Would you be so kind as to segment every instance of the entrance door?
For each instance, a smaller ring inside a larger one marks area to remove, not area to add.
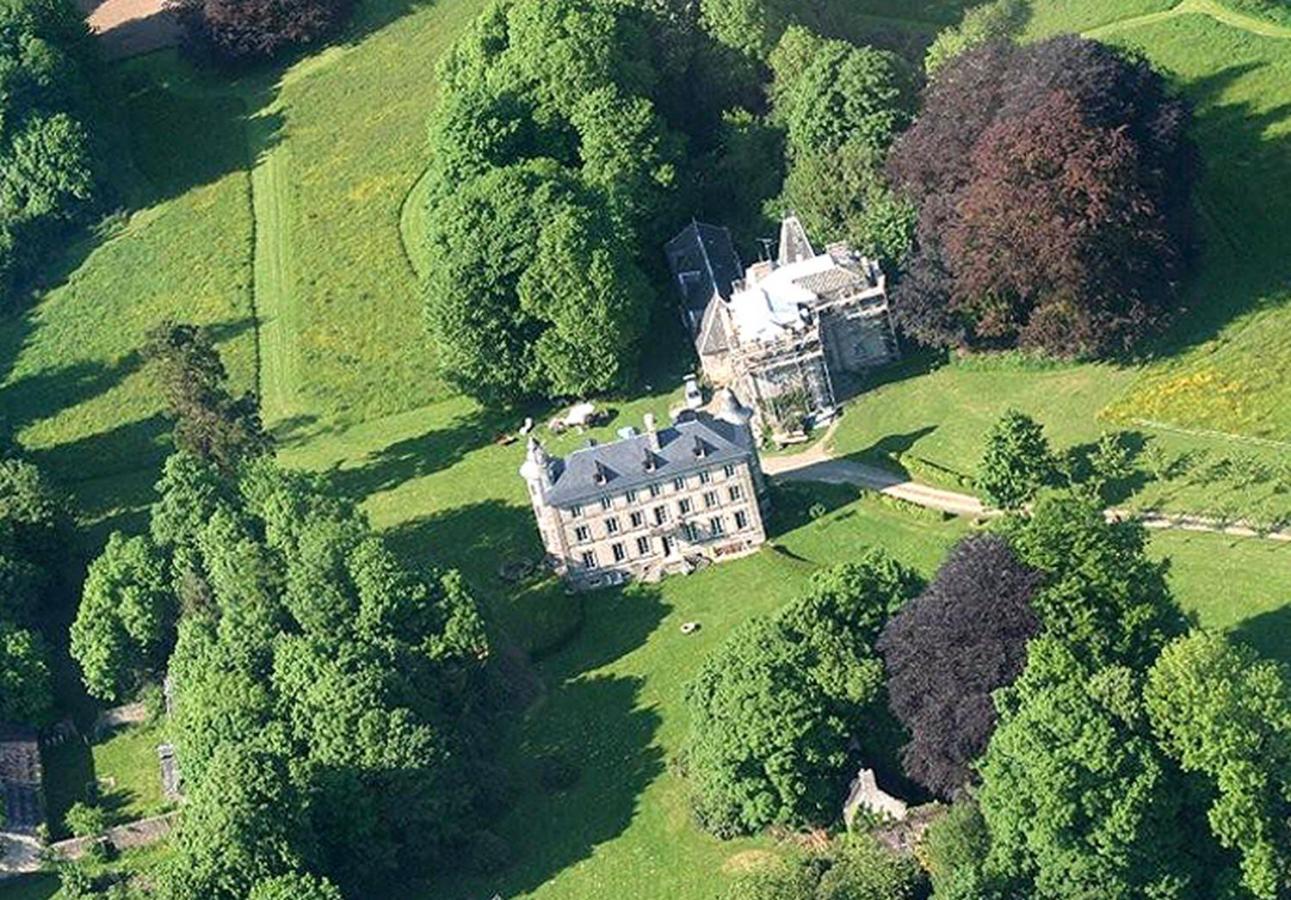
[[[673,536],[662,536],[662,542],[663,550],[665,558],[669,558],[673,556],[675,551],[675,542]]]

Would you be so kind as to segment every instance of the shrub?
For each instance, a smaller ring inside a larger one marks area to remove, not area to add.
[[[78,801],[71,806],[65,814],[64,821],[67,828],[76,837],[88,837],[102,834],[106,831],[108,824],[107,815],[101,807],[89,805]]]
[[[986,501],[1001,509],[1018,509],[1034,499],[1041,488],[1053,480],[1055,466],[1053,456],[1041,426],[1027,415],[1014,408],[1005,412],[988,433],[976,483]]]

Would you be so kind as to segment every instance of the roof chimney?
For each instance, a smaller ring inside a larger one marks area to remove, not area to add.
[[[659,452],[661,448],[657,429],[657,425],[655,417],[653,413],[647,412],[644,416],[644,428],[646,433],[649,449],[654,452]]]

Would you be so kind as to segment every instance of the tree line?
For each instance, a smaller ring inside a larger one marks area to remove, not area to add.
[[[928,585],[880,553],[817,575],[803,596],[769,619],[755,620],[738,629],[713,653],[686,691],[692,726],[678,765],[688,780],[696,820],[719,836],[753,833],[772,826],[822,826],[836,822],[848,779],[858,764],[880,764],[892,746],[890,720],[899,722],[901,775],[952,806],[930,829],[919,854],[924,872],[890,858],[864,868],[868,880],[906,871],[911,890],[928,877],[934,898],[1085,897],[1246,897],[1275,900],[1291,893],[1291,672],[1242,644],[1193,626],[1176,605],[1166,582],[1167,563],[1150,558],[1142,525],[1107,521],[1093,498],[1062,491],[1041,496],[1030,509],[958,542]],[[807,898],[820,896],[818,883],[779,864],[742,879],[734,894]],[[836,853],[874,853],[864,838],[852,837]]]
[[[38,273],[38,266],[59,249],[76,226],[86,224],[102,197],[102,171],[105,161],[99,126],[102,113],[94,101],[96,79],[101,77],[88,29],[71,0],[8,0],[0,5],[0,308],[12,313],[26,285]]]
[[[172,851],[147,894],[175,900],[265,900],[364,896],[370,888],[444,867],[495,864],[500,842],[487,828],[487,812],[496,813],[500,780],[486,750],[485,733],[493,715],[488,636],[478,604],[457,572],[402,563],[351,504],[337,499],[321,477],[283,470],[272,461],[271,442],[254,415],[255,399],[230,396],[218,356],[206,333],[172,322],[154,331],[148,354],[175,423],[176,451],[165,463],[146,531],[128,535],[115,531],[89,568],[70,640],[89,693],[110,703],[136,697],[144,685],[169,682],[169,726],[187,793]],[[80,869],[71,869],[64,881],[89,896],[98,886]]]

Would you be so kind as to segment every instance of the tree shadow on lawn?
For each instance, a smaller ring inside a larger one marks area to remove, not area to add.
[[[1263,655],[1287,665],[1291,665],[1291,602],[1286,605],[1254,616],[1242,622],[1231,631],[1233,637],[1253,647]],[[1288,588],[1288,600],[1291,601],[1291,588]]]
[[[1197,192],[1204,243],[1198,256],[1197,267],[1184,291],[1187,308],[1161,337],[1146,348],[1149,356],[1174,355],[1214,338],[1231,321],[1262,306],[1283,302],[1291,281],[1291,255],[1286,253],[1284,234],[1291,219],[1291,195],[1274,187],[1291,180],[1291,140],[1284,127],[1291,118],[1291,102],[1258,112],[1249,101],[1222,103],[1223,94],[1243,77],[1271,64],[1267,62],[1244,62],[1180,85],[1197,110],[1194,132],[1206,168]],[[1250,202],[1259,199],[1261,209]]]
[[[549,688],[544,698],[516,726],[504,755],[515,793],[514,803],[494,828],[513,850],[512,864],[495,876],[465,877],[452,885],[459,893],[440,891],[426,896],[518,896],[534,890],[571,867],[589,858],[596,848],[616,839],[627,829],[639,811],[640,796],[665,770],[664,750],[653,743],[662,719],[654,708],[641,705],[642,677],[603,673],[602,668],[643,645],[670,611],[654,585],[635,585],[628,588],[586,594],[587,621],[579,637],[544,661],[539,669]],[[575,785],[559,791],[543,785],[540,773],[544,760],[555,757],[573,765],[580,774]]]
[[[515,429],[516,414],[492,412],[476,407],[466,414],[456,417],[446,425],[433,427],[418,435],[391,444],[360,466],[346,469],[336,468],[330,472],[330,480],[341,494],[357,501],[412,480],[444,470],[463,460],[468,454],[491,444],[502,434]],[[517,449],[517,468],[524,455],[522,449]]]

